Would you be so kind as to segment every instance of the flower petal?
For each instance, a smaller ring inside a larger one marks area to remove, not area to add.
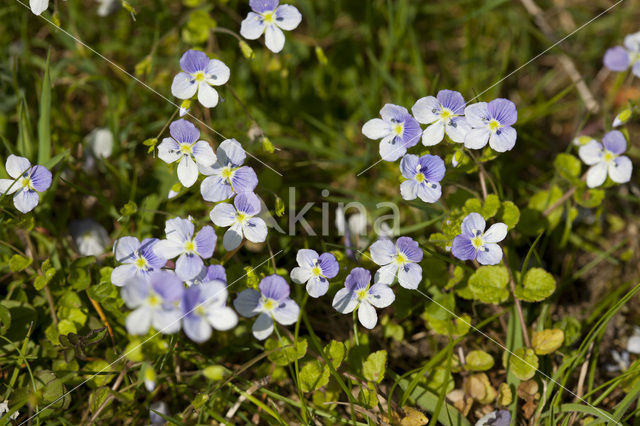
[[[228,251],[234,250],[242,243],[243,237],[242,228],[240,224],[236,223],[229,228],[225,233],[223,237],[223,248]]]
[[[121,287],[125,285],[129,280],[135,279],[137,269],[135,265],[131,264],[125,264],[114,268],[111,274],[111,282],[115,285]]]
[[[453,117],[446,126],[445,130],[447,134],[451,140],[457,143],[464,143],[466,136],[471,129],[471,127],[467,121],[464,117]]]
[[[395,299],[394,291],[387,285],[383,284],[374,284],[368,291],[367,299],[370,304],[378,308],[384,308],[391,305]]]
[[[196,164],[190,156],[183,156],[178,165],[177,172],[178,178],[183,186],[187,187],[191,187],[196,181],[199,174]]]
[[[427,127],[424,131],[422,135],[422,144],[426,146],[431,146],[435,145],[439,143],[444,139],[445,129],[445,124],[443,120],[438,120],[432,124]]]
[[[140,307],[130,313],[127,317],[125,321],[126,328],[128,333],[132,335],[143,335],[147,333],[151,325],[152,314],[151,310],[145,307]]]
[[[257,215],[260,211],[261,207],[260,200],[256,194],[249,192],[245,192],[237,195],[234,200],[234,204],[238,212],[246,213],[246,215],[253,216]]]
[[[32,166],[28,159],[11,154],[7,159],[5,165],[6,170],[10,177],[15,179],[19,177]]]
[[[302,15],[301,14],[296,7],[289,5],[280,5],[275,12],[275,24],[279,27],[284,30],[290,31],[296,28],[300,23],[302,19]]]
[[[198,100],[200,104],[207,108],[212,108],[217,105],[219,100],[219,96],[217,90],[210,85],[206,82],[201,82],[198,87]]]
[[[181,326],[181,322],[182,316],[181,310],[177,309],[163,309],[154,311],[152,318],[152,326],[159,332],[163,334],[172,334],[176,333],[180,330]]]
[[[296,255],[296,260],[298,264],[303,267],[309,268],[315,266],[316,262],[319,258],[319,254],[315,250],[307,249],[299,249]]]
[[[621,132],[617,130],[613,130],[605,134],[602,140],[605,149],[614,154],[619,155],[626,151],[627,143],[625,137]]]
[[[580,146],[579,151],[579,156],[585,164],[590,165],[594,165],[601,162],[604,153],[603,151],[603,147],[598,141],[592,140],[584,145]]]
[[[452,245],[451,251],[453,255],[457,258],[461,260],[471,260],[475,259],[477,255],[477,251],[473,245],[468,237],[463,235],[459,235],[454,238]]]
[[[255,217],[247,219],[242,228],[244,235],[246,239],[254,243],[260,243],[265,241],[268,233],[268,230],[265,222],[262,218]]]
[[[189,99],[193,97],[196,93],[198,89],[198,85],[194,78],[190,75],[184,72],[179,72],[174,78],[171,87],[171,91],[172,95],[179,99]]]
[[[363,135],[370,139],[376,140],[381,139],[385,137],[391,133],[391,128],[390,124],[379,118],[375,118],[368,121],[363,125],[362,130]]]
[[[477,236],[482,235],[486,227],[486,223],[484,218],[480,214],[473,212],[466,216],[463,220],[461,226],[462,234],[467,236],[471,238]]]
[[[473,104],[466,107],[464,112],[466,120],[472,128],[481,128],[486,126],[486,120],[488,120],[489,115],[488,104],[485,102],[480,102]]]
[[[249,12],[248,16],[242,21],[241,25],[240,34],[246,39],[253,40],[257,39],[264,33],[266,26],[264,19],[258,14],[253,12]]]
[[[419,123],[425,124],[429,124],[434,122],[440,119],[441,105],[439,101],[435,97],[431,96],[427,96],[420,99],[413,105],[412,110],[413,115]]]
[[[227,139],[222,142],[219,146],[217,150],[217,156],[222,165],[225,166],[229,164],[235,167],[241,166],[244,162],[246,158],[246,154],[240,143],[234,139]]]
[[[15,179],[0,179],[0,196],[3,195],[7,195],[12,194],[18,190],[22,188],[19,182]]]
[[[252,168],[247,166],[243,166],[236,170],[235,171],[231,180],[232,186],[235,193],[249,192],[253,192],[256,187],[258,183],[258,179],[256,173]]]
[[[199,256],[194,254],[182,253],[176,262],[176,273],[183,281],[187,281],[195,278],[202,269],[204,265],[202,258]]]
[[[608,167],[608,173],[611,180],[617,183],[625,183],[630,181],[633,167],[631,160],[626,156],[620,156],[610,163]]]
[[[399,252],[404,254],[410,261],[415,262],[420,262],[423,257],[423,252],[419,245],[416,241],[409,237],[399,237],[396,243]]]
[[[285,36],[281,29],[274,25],[267,25],[265,32],[265,43],[268,49],[275,53],[279,52],[283,49],[285,41]]]
[[[319,258],[319,265],[322,271],[322,274],[327,278],[334,278],[338,274],[339,270],[339,265],[334,255],[330,253],[323,253]]]
[[[30,177],[33,186],[36,191],[41,192],[45,191],[50,187],[52,180],[52,175],[50,171],[43,166],[37,165],[31,169],[30,173]]]
[[[376,326],[377,322],[377,314],[375,309],[370,303],[362,301],[358,308],[358,317],[359,321],[364,327],[368,329],[372,329]]]
[[[505,152],[510,150],[514,147],[517,138],[517,134],[516,130],[512,127],[504,127],[491,134],[489,141],[490,146],[494,151],[499,152]]]
[[[289,325],[293,324],[297,321],[300,312],[300,308],[294,300],[290,299],[286,299],[279,304],[280,305],[271,312],[276,322],[283,325]]]
[[[206,166],[210,166],[216,162],[216,157],[213,150],[209,144],[205,141],[197,141],[192,147],[192,152],[196,162],[200,165]]]
[[[630,58],[629,54],[626,49],[621,46],[617,46],[607,50],[604,56],[603,61],[604,65],[609,69],[613,71],[620,72],[625,71],[629,67],[630,63]]]
[[[238,318],[235,312],[229,307],[220,307],[210,311],[207,316],[207,318],[212,327],[220,331],[224,331],[229,330],[235,327],[238,322]]]
[[[403,287],[409,289],[416,289],[419,285],[422,280],[422,268],[416,263],[407,263],[407,264],[400,266],[398,270],[398,283]]]
[[[200,189],[202,197],[205,201],[218,202],[226,200],[232,197],[234,194],[233,190],[227,181],[221,177],[213,175],[206,178],[202,181]],[[233,210],[233,218],[235,221],[235,208],[229,204]]]
[[[371,245],[370,249],[371,257],[374,262],[379,265],[386,265],[393,262],[394,257],[397,253],[397,249],[393,242],[387,239],[383,239],[375,242]]]
[[[199,315],[189,315],[184,318],[182,326],[183,330],[187,336],[193,341],[199,343],[205,342],[211,337],[212,331],[210,325],[206,319]]]
[[[406,154],[406,149],[405,145],[397,140],[393,135],[389,135],[380,141],[379,152],[382,159],[386,161],[395,161],[401,157]]]
[[[434,203],[440,199],[442,191],[441,186],[439,182],[425,182],[416,186],[417,196],[423,201],[427,203]]]
[[[230,77],[230,70],[228,66],[221,61],[217,59],[213,59],[208,62],[206,67],[205,72],[207,76],[207,82],[212,85],[217,86],[227,83]]]
[[[398,265],[394,262],[383,266],[378,269],[375,274],[374,278],[374,282],[379,283],[390,285],[394,283],[398,270]]]
[[[491,101],[487,106],[490,116],[498,121],[501,125],[506,127],[511,126],[517,121],[517,110],[515,104],[511,101],[507,99],[502,98],[498,98]]]
[[[185,242],[192,239],[194,234],[194,224],[190,220],[181,218],[171,218],[165,222],[165,234],[167,239],[181,243]]]
[[[294,267],[290,273],[290,277],[292,281],[298,284],[303,284],[307,282],[313,276],[310,268],[304,267]]]
[[[599,162],[591,167],[587,172],[587,176],[586,180],[588,188],[593,188],[597,187],[601,185],[605,182],[607,175],[607,162]]]
[[[459,92],[445,89],[446,90],[440,90],[437,95],[437,99],[442,106],[452,111],[455,115],[463,114],[465,106],[465,102],[463,96]]]
[[[199,71],[204,71],[209,61],[208,56],[203,52],[198,50],[190,49],[185,52],[180,59],[179,63],[182,70],[186,72],[191,74],[195,73]]]
[[[113,247],[113,251],[116,261],[120,263],[128,262],[132,262],[134,260],[136,251],[140,248],[140,243],[137,238],[130,236],[126,236],[120,238],[115,241]]]
[[[153,250],[156,255],[162,258],[167,259],[172,259],[179,255],[183,253],[184,249],[184,244],[173,240],[162,240],[154,245]]]
[[[401,195],[404,200],[413,200],[417,197],[418,185],[419,185],[416,181],[412,180],[407,180],[402,182],[400,186],[400,191]]]
[[[417,172],[419,163],[418,162],[418,156],[412,154],[408,154],[403,156],[400,164],[400,169],[403,177],[407,179],[413,179]]]
[[[14,205],[21,213],[26,213],[34,209],[38,205],[39,201],[39,197],[37,192],[32,190],[27,190],[23,189],[15,194],[13,199]]]
[[[179,144],[172,138],[164,138],[162,142],[158,146],[158,157],[163,161],[168,164],[178,161],[181,157]]]
[[[263,340],[272,334],[274,328],[273,321],[270,315],[263,312],[258,317],[254,323],[252,327],[252,332],[255,338],[259,340]]]
[[[246,289],[239,293],[235,300],[234,300],[233,304],[237,312],[244,317],[250,318],[258,314],[259,312],[258,308],[260,299],[260,294],[258,291],[251,289]]]
[[[358,301],[354,293],[346,288],[342,288],[336,293],[332,302],[332,307],[339,312],[345,314],[351,313],[358,305]]]
[[[481,149],[486,145],[489,140],[491,133],[485,126],[480,128],[474,128],[466,134],[464,142],[464,146],[469,149]]]
[[[311,297],[317,298],[322,296],[327,293],[329,285],[327,278],[322,277],[313,277],[308,280],[306,287],[306,290]]]
[[[501,247],[497,244],[493,243],[487,243],[478,251],[477,256],[477,260],[479,264],[486,265],[494,265],[499,264],[501,260],[503,255]]]
[[[203,226],[201,230],[197,233],[195,238],[196,250],[197,252],[202,258],[207,259],[212,256],[215,245],[217,238],[213,228],[210,226]]]
[[[29,0],[30,8],[32,12],[36,15],[40,15],[43,12],[48,8],[49,0]]]

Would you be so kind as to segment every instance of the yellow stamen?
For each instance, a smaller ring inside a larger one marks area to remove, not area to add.
[[[453,112],[449,109],[448,108],[444,108],[441,110],[440,117],[443,119],[447,120],[453,117],[454,116]]]
[[[367,293],[365,289],[360,289],[362,290],[357,291],[357,293],[356,293],[359,300],[363,300],[367,297],[366,296]]]
[[[233,173],[233,172],[229,166],[225,167],[224,167],[221,172],[221,176],[225,179],[229,179],[232,177]]]
[[[148,300],[148,304],[153,307],[160,305],[162,301],[157,295],[153,294],[149,296]]]
[[[144,258],[140,257],[135,260],[135,265],[138,269],[142,269],[146,268],[147,264],[147,262]]]
[[[322,271],[320,267],[318,266],[314,266],[311,271],[314,276],[320,276],[322,273]]]
[[[270,24],[274,22],[274,12],[266,12],[266,13],[262,15],[265,21],[265,22],[270,23]]]
[[[402,123],[396,123],[393,130],[395,134],[399,136],[403,134],[404,127]]]
[[[190,253],[190,252],[194,252],[196,247],[194,241],[187,241],[186,243],[185,241],[184,248],[185,252]]]
[[[395,263],[401,265],[405,264],[408,260],[408,258],[402,253],[398,253],[394,258]]]
[[[194,77],[197,82],[201,82],[205,80],[206,78],[206,76],[204,72],[202,71],[198,71],[194,74],[193,75]]]
[[[495,131],[501,128],[502,126],[496,119],[492,119],[488,124],[488,126],[491,131]]]
[[[277,302],[272,299],[267,298],[264,302],[263,304],[263,308],[268,311],[270,311],[274,309],[277,305]]]
[[[425,177],[423,173],[417,173],[415,177],[415,180],[419,183],[423,183],[421,182],[425,181]]]
[[[604,161],[607,162],[611,162],[616,156],[612,153],[608,151],[605,151],[603,158]]]
[[[483,245],[483,241],[481,237],[479,236],[472,238],[471,241],[472,245],[477,249]]]
[[[191,150],[191,145],[185,143],[180,145],[180,152],[183,154],[191,154],[192,148]]]

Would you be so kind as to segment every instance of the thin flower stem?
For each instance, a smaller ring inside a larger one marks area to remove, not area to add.
[[[575,187],[570,188],[567,192],[563,194],[561,198],[559,199],[546,209],[543,212],[543,216],[548,216],[559,207],[573,195],[577,189],[576,185]]]
[[[509,280],[510,288],[516,307],[522,331],[523,337],[524,342],[527,348],[531,347],[529,336],[522,309],[521,303],[516,295],[515,282],[513,274],[508,262],[506,255],[503,255],[503,261],[506,267],[509,274]]]
[[[354,335],[355,345],[359,347],[360,346],[358,334],[357,317],[357,310],[356,308],[353,312],[353,327]]]
[[[173,113],[169,119],[165,124],[161,131],[160,131],[156,137],[156,139],[159,139],[160,137],[165,131],[169,125],[173,120],[175,117],[177,113],[178,115],[179,110],[175,109]]]
[[[212,32],[224,33],[225,34],[231,35],[234,37],[239,41],[243,41],[243,40],[240,35],[233,31],[226,28],[221,27],[217,27],[212,29]]]

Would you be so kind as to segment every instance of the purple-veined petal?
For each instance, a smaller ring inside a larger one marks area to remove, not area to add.
[[[465,106],[465,102],[463,97],[458,91],[446,90],[440,90],[437,95],[437,99],[442,106],[452,111],[455,115],[463,114]]]
[[[239,193],[234,200],[234,204],[238,212],[240,212],[250,216],[253,216],[259,213],[261,207],[259,198],[254,193],[250,192]]]
[[[283,49],[285,41],[285,37],[283,31],[275,25],[267,25],[265,32],[265,43],[268,49],[275,53],[279,52]]]
[[[488,243],[484,244],[477,254],[477,260],[479,264],[486,265],[495,265],[501,262],[502,256],[502,250],[500,246],[495,243]]]
[[[13,199],[14,205],[21,213],[26,213],[34,209],[38,205],[39,199],[38,193],[36,191],[27,189],[23,189],[18,192],[16,192]]]
[[[389,123],[379,118],[375,118],[368,121],[363,125],[362,130],[363,135],[370,139],[376,140],[381,139],[385,137],[391,133],[391,127]]]
[[[350,271],[349,275],[345,278],[345,287],[349,290],[354,292],[362,289],[366,288],[371,280],[371,273],[367,270],[360,267],[356,267]]]
[[[7,172],[11,178],[15,179],[19,177],[32,166],[28,159],[18,156],[12,154],[8,156],[6,161],[5,166]]]
[[[153,312],[152,310],[148,308],[143,306],[131,312],[127,317],[125,321],[126,328],[128,333],[132,335],[143,335],[147,333],[151,325],[151,323]]]
[[[253,40],[257,39],[265,32],[266,24],[263,17],[258,14],[253,12],[249,12],[248,16],[242,21],[241,25],[240,34],[246,39]]]
[[[427,154],[419,158],[418,163],[420,166],[420,170],[424,175],[425,179],[430,182],[437,182],[441,181],[444,177],[446,169],[444,161],[440,157],[435,155],[431,155]]]
[[[203,226],[201,230],[197,233],[195,238],[196,250],[199,255],[204,259],[207,259],[212,256],[217,238],[216,234],[211,226]]]
[[[489,140],[491,133],[488,128],[484,127],[479,128],[473,128],[466,134],[464,142],[464,146],[469,149],[481,149],[486,146]]]
[[[204,281],[211,281],[216,280],[225,283],[227,282],[227,278],[226,274],[225,269],[222,265],[210,265],[207,269],[206,277]]]
[[[327,293],[329,285],[327,278],[312,276],[308,281],[306,285],[306,290],[311,297],[317,298],[322,296]]]
[[[629,182],[631,177],[633,166],[631,160],[626,156],[621,156],[616,158],[616,159],[609,163],[608,169],[608,173],[611,180],[617,183],[624,183]]]
[[[168,309],[169,307],[173,308],[178,303],[182,301],[184,289],[182,281],[175,273],[167,270],[161,270],[159,271],[154,271],[149,274],[149,281],[154,292],[161,296],[164,302],[164,306]]]
[[[431,96],[427,96],[420,99],[414,104],[412,108],[412,112],[416,120],[420,123],[425,124],[429,124],[434,122],[440,119],[441,105],[439,101],[435,97]]]
[[[300,266],[309,268],[315,266],[316,262],[319,258],[319,254],[315,250],[307,249],[299,249],[296,255],[296,261]]]
[[[172,95],[179,99],[189,99],[193,97],[196,93],[198,88],[198,84],[192,76],[184,72],[179,72],[174,78],[171,87],[171,91]]]
[[[434,203],[440,199],[442,191],[441,190],[441,186],[439,182],[425,182],[416,185],[416,192],[418,197],[423,201],[427,203]]]
[[[210,145],[205,141],[197,141],[192,147],[192,153],[197,163],[206,166],[210,166],[216,162],[216,157]]]
[[[490,243],[496,243],[502,241],[507,236],[508,228],[506,224],[500,222],[492,225],[483,235],[483,241]]]
[[[444,139],[445,129],[445,124],[443,120],[439,120],[429,125],[424,131],[422,135],[422,144],[426,146],[431,146],[435,145],[439,143]]]
[[[621,132],[617,130],[613,130],[605,134],[602,140],[605,149],[614,154],[619,155],[625,152],[627,144],[626,140],[624,136]]]
[[[467,121],[464,117],[453,117],[446,126],[445,130],[447,134],[451,140],[457,143],[464,143],[466,136],[471,129],[471,127]]]
[[[203,52],[198,50],[190,49],[185,52],[182,56],[179,62],[182,70],[186,72],[191,74],[195,73],[199,71],[204,71],[209,61],[208,56]]]
[[[397,249],[393,242],[387,239],[375,241],[371,246],[369,250],[370,250],[371,257],[374,262],[379,265],[386,265],[392,262],[397,253]]]
[[[408,263],[399,267],[398,272],[398,283],[403,287],[407,289],[416,289],[419,285],[422,280],[422,268],[418,264],[414,263]]]
[[[238,223],[234,223],[225,233],[223,237],[223,248],[228,251],[234,250],[241,244],[243,239],[242,226]]]
[[[394,262],[383,266],[378,269],[375,274],[374,278],[374,282],[379,283],[390,285],[394,283],[398,270],[398,264]]]
[[[607,175],[607,171],[608,167],[606,162],[603,161],[596,164],[589,168],[587,172],[587,176],[586,180],[588,188],[593,188],[597,187],[601,185],[605,182]]]
[[[463,235],[459,235],[454,238],[452,245],[451,251],[453,255],[457,258],[461,260],[471,260],[475,259],[477,255],[477,251],[472,244],[470,238]]]
[[[135,259],[135,255],[136,251],[140,248],[140,243],[138,239],[132,236],[126,236],[118,239],[114,242],[113,249],[114,256],[117,262],[122,263],[131,263]]]
[[[411,115],[407,114],[405,117],[404,125],[404,129],[402,137],[403,144],[405,148],[409,148],[417,145],[420,140],[422,134],[422,130],[418,122]]]
[[[487,106],[490,116],[495,119],[503,126],[512,126],[517,120],[517,110],[515,104],[511,101],[507,99],[502,98],[498,98],[491,101]]]
[[[180,119],[175,121],[170,124],[170,135],[176,142],[180,143],[184,143],[191,144],[197,141],[200,135],[200,132],[194,124],[184,119]]]
[[[607,50],[604,56],[603,61],[604,65],[609,69],[613,71],[620,72],[625,71],[629,67],[630,63],[630,58],[629,54],[626,49],[621,46],[617,46]]]
[[[216,86],[224,84],[229,81],[230,75],[230,70],[228,66],[221,61],[217,59],[213,59],[208,62],[205,72],[207,75],[207,82],[212,85],[216,85]]]
[[[219,96],[217,90],[210,85],[206,82],[201,82],[198,87],[198,100],[200,104],[207,108],[212,108],[217,105],[219,100]]]
[[[159,257],[166,259],[172,259],[179,255],[183,253],[184,249],[184,244],[177,241],[171,240],[162,240],[155,244],[153,248],[153,252]]]
[[[175,241],[179,243],[183,243],[192,239],[194,234],[194,224],[190,220],[177,217],[167,220],[165,224],[165,234],[168,240]]]
[[[418,163],[418,156],[412,154],[408,154],[403,156],[400,164],[400,169],[403,177],[407,179],[413,179],[417,173]]]
[[[164,138],[158,146],[158,157],[163,161],[168,164],[178,161],[181,157],[180,148],[178,143],[172,138]]]
[[[422,250],[419,245],[416,241],[409,237],[401,237],[397,239],[396,244],[399,252],[404,254],[410,261],[415,262],[419,262],[423,259],[423,254]]]
[[[260,293],[255,290],[251,289],[246,289],[239,293],[235,300],[234,300],[233,304],[237,312],[244,317],[250,318],[258,314],[259,312],[258,308],[260,299]]]
[[[205,201],[216,202],[227,200],[232,197],[234,193],[230,185],[226,180],[219,176],[214,175],[206,178],[202,181],[200,189],[202,197]],[[235,209],[229,204],[233,210],[234,220],[235,218]]]
[[[258,317],[254,323],[252,327],[252,332],[254,336],[259,340],[263,340],[272,334],[274,326],[272,317],[268,313],[262,312]]]
[[[319,265],[322,271],[322,274],[327,278],[334,278],[338,274],[339,270],[339,265],[334,255],[330,253],[323,253],[319,258]]]
[[[276,9],[275,14],[275,24],[279,27],[284,30],[290,31],[295,29],[300,23],[302,19],[302,15],[301,14],[296,7],[289,5],[281,5]]]
[[[115,285],[121,287],[125,285],[129,280],[135,279],[137,270],[136,266],[132,264],[125,264],[114,268],[111,274],[111,282]]]
[[[395,299],[395,296],[392,289],[388,285],[382,284],[375,284],[368,290],[367,299],[370,304],[378,308],[383,308],[387,307],[391,305]]]
[[[300,309],[296,302],[291,299],[286,299],[280,303],[277,307],[273,309],[272,314],[276,322],[283,325],[290,325],[295,323],[298,319]]]
[[[177,175],[179,180],[184,187],[190,187],[196,182],[199,172],[196,164],[190,156],[183,156],[180,160],[177,170]]]
[[[290,294],[290,289],[288,284],[285,279],[278,275],[273,274],[263,278],[259,284],[259,288],[262,295],[266,297],[277,301],[281,301],[288,298]]]
[[[306,267],[294,267],[290,273],[290,277],[292,281],[298,284],[303,284],[310,280],[313,275],[310,268]]]
[[[417,197],[418,183],[413,180],[407,180],[402,182],[400,186],[400,191],[401,195],[404,200],[413,200]]]
[[[243,166],[236,170],[235,171],[231,179],[232,186],[235,193],[249,192],[253,192],[256,187],[258,183],[258,179],[256,173],[251,167],[247,166]]]
[[[482,235],[486,227],[486,223],[484,218],[480,214],[473,212],[466,216],[463,220],[461,226],[462,234],[466,236],[471,238],[477,236]]]
[[[345,314],[351,313],[358,305],[358,301],[353,292],[346,288],[342,288],[336,293],[332,302],[332,305],[334,309],[339,312]]]
[[[497,152],[505,152],[511,150],[515,145],[517,134],[516,130],[512,127],[504,127],[491,134],[489,141],[489,144],[492,149]]]
[[[199,285],[193,287],[198,287],[200,290],[202,301],[207,307],[221,307],[225,306],[228,293],[225,281],[219,280],[212,280],[205,278],[208,280],[203,282]]]
[[[279,0],[250,0],[249,4],[253,11],[258,13],[262,13],[275,11],[279,4]]]
[[[182,326],[183,330],[187,336],[193,341],[198,343],[202,343],[208,340],[211,336],[212,332],[211,327],[207,320],[203,317],[199,315],[190,315],[183,318],[183,322]]]
[[[362,301],[358,308],[358,320],[364,327],[368,329],[372,329],[376,326],[377,322],[377,314],[375,308],[371,304],[366,301]]]
[[[34,189],[39,192],[42,192],[46,190],[50,187],[52,180],[52,175],[50,171],[43,166],[37,165],[32,168],[30,172],[30,176]]]
[[[480,102],[466,106],[465,111],[464,110],[465,117],[469,125],[473,128],[480,128],[486,126],[486,122],[489,118],[489,114],[488,105],[486,102]]]
[[[594,165],[602,161],[603,153],[603,147],[598,141],[592,140],[584,145],[580,146],[579,151],[579,156],[585,164],[590,165]]]
[[[404,144],[397,140],[398,139],[391,134],[380,141],[379,152],[382,159],[386,161],[395,161],[401,157],[406,154],[406,148]]]
[[[254,243],[260,243],[265,241],[268,233],[268,230],[265,222],[262,218],[254,217],[246,220],[246,222],[242,224],[243,233],[246,239]]]

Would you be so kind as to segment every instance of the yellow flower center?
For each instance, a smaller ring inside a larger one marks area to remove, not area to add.
[[[421,183],[425,181],[425,177],[423,173],[417,173],[415,177],[415,180],[419,183]]]
[[[404,126],[402,123],[398,123],[394,125],[393,131],[396,135],[400,136],[403,134]]]
[[[248,218],[248,217],[245,213],[239,212],[238,211],[236,218],[237,222],[242,223],[244,223]]]
[[[366,289],[360,289],[362,290],[358,290],[357,293],[356,293],[359,300],[364,300],[366,297],[367,292]]]
[[[201,305],[198,305],[195,309],[194,311],[197,315],[202,316],[206,316],[206,312],[205,308]]]
[[[402,253],[398,253],[394,258],[395,263],[399,265],[404,265],[408,260],[408,258]]]
[[[603,157],[603,160],[606,162],[610,162],[614,160],[616,156],[616,155],[610,152],[605,150]]]
[[[479,236],[477,236],[473,238],[472,237],[471,242],[474,247],[474,248],[479,249],[482,245],[483,247],[483,239]]]
[[[275,300],[268,298],[264,301],[263,306],[263,308],[268,311],[270,311],[274,309],[277,305],[277,303]]]
[[[180,152],[183,154],[191,154],[192,149],[190,144],[187,144],[185,143],[180,145]]]
[[[450,109],[446,108],[442,108],[440,115],[441,118],[445,120],[448,120],[454,116],[453,112]]]
[[[197,71],[194,75],[193,73],[194,79],[195,77],[196,82],[201,82],[205,80],[206,78],[206,76],[204,72],[202,71]]]
[[[229,179],[232,177],[233,173],[233,172],[229,166],[225,167],[224,167],[221,172],[221,176],[225,179]]]
[[[275,16],[274,12],[270,11],[272,12],[267,12],[262,15],[265,21],[265,22],[270,24],[274,22],[275,18]]]
[[[184,245],[184,251],[188,253],[192,253],[194,252],[196,247],[194,241],[190,240],[192,241],[186,241]]]
[[[502,126],[496,119],[492,119],[488,124],[488,126],[491,131],[495,131],[501,128]]]
[[[157,295],[153,294],[149,296],[148,300],[148,304],[153,307],[160,305],[162,301]]]
[[[322,273],[322,271],[320,267],[318,266],[314,266],[311,270],[312,274],[315,276],[320,276]]]
[[[34,189],[32,183],[31,179],[28,177],[22,177],[20,181],[20,186],[21,184],[22,188],[29,189]]]
[[[147,260],[141,257],[138,257],[135,261],[135,266],[139,269],[146,269],[147,265]]]

